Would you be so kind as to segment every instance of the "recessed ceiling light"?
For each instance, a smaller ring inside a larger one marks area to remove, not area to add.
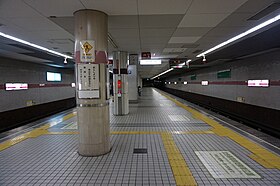
[[[256,31],[273,23],[279,20],[280,18],[280,14],[276,16],[275,17],[264,22],[244,32],[226,41],[219,44],[212,48],[211,48],[204,52],[199,54],[199,55],[195,56],[198,57],[202,57],[202,56],[214,51],[220,48],[233,42],[250,34]]]
[[[0,32],[0,36],[5,37],[5,38],[10,39],[17,42],[33,47],[47,52],[50,53],[66,58],[73,59],[73,57],[71,57],[71,56],[60,53],[53,50],[48,49],[44,47],[40,46],[30,42],[20,39],[10,35]]]
[[[174,70],[175,69],[171,68],[167,70],[151,78],[152,79],[154,79],[160,76],[169,72],[170,71]]]

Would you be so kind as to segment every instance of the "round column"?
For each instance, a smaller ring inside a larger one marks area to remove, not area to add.
[[[127,65],[128,56],[127,52],[119,51],[115,51],[113,57],[113,67],[114,65],[113,74],[114,96],[114,115],[127,115],[129,112],[129,105],[128,86],[128,80],[127,73],[128,75],[127,69],[128,63]]]
[[[76,87],[77,109],[77,119],[79,135],[79,140],[78,153],[83,156],[96,156],[105,154],[110,151],[110,139],[109,116],[109,86],[108,77],[109,75],[107,67],[107,51],[108,15],[102,12],[94,10],[79,10],[74,13],[75,23],[75,58],[76,64],[75,68],[76,72]]]

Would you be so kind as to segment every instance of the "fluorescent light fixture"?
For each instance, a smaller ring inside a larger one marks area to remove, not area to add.
[[[210,83],[207,81],[201,81],[201,85],[206,86]]]
[[[248,80],[248,86],[251,87],[269,87],[269,80]]]
[[[185,85],[189,83],[186,81],[182,84],[186,84]]]
[[[164,83],[167,84],[167,82]]]
[[[171,71],[175,69],[171,68],[167,70],[151,78],[152,79],[154,79],[158,77]]]
[[[47,72],[47,81],[61,81],[61,73],[59,73]]]
[[[0,32],[0,36],[4,37],[8,39],[10,39],[17,42],[28,45],[29,46],[42,50],[56,55],[66,58],[73,59],[73,57],[57,52],[46,48],[35,44],[21,39],[15,37],[4,33]]]
[[[233,42],[250,34],[251,33],[252,33],[258,30],[275,22],[279,20],[280,18],[280,14],[275,17],[264,22],[246,31],[228,40],[215,46],[216,47],[211,48],[208,50],[202,53],[201,53],[195,57],[201,57],[220,48]]]
[[[171,82],[168,83],[171,84]]]
[[[156,60],[154,59],[152,60],[140,60],[140,65],[160,65],[161,64],[161,60],[159,59]]]
[[[5,86],[6,90],[24,90],[28,89],[28,84],[26,83],[6,83]]]
[[[113,71],[112,70],[108,70],[110,71],[108,72],[113,74]]]
[[[174,84],[177,84],[177,82],[174,82]]]

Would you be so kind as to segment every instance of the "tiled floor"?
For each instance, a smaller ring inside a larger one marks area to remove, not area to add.
[[[77,154],[77,143],[78,137],[76,127],[76,116],[62,120],[58,118],[59,122],[53,123],[50,128],[40,129],[40,135],[30,135],[24,140],[20,140],[24,134],[18,137],[16,143],[14,139],[0,143],[0,185],[72,185],[202,185],[280,185],[280,172],[279,167],[265,168],[265,165],[250,158],[252,152],[244,145],[235,140],[240,136],[231,137],[231,133],[227,135],[218,135],[213,126],[203,121],[161,94],[156,89],[145,88],[138,104],[130,104],[130,114],[126,116],[111,116],[111,141],[112,149],[110,153],[99,157],[82,157]],[[280,157],[264,149],[260,149],[259,152],[266,152],[266,157],[272,157],[274,161],[280,161]],[[134,149],[147,149],[147,153],[134,153]],[[209,156],[202,161],[197,154]],[[210,160],[211,153],[217,161]]]

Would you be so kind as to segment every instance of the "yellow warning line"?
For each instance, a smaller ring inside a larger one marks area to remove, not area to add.
[[[9,147],[19,143],[29,138],[35,138],[42,135],[69,135],[78,134],[78,131],[67,131],[55,132],[51,132],[47,130],[52,125],[48,123],[44,125],[31,131],[6,141],[2,143],[0,143],[0,151],[7,149]],[[158,135],[168,132],[166,131],[112,131],[109,133],[113,135],[130,134],[160,134]],[[168,133],[177,134],[211,134],[214,132],[210,131],[172,131]],[[71,118],[76,114],[69,114],[63,118],[61,122]]]
[[[228,137],[240,145],[244,147],[253,153],[249,157],[251,158],[266,168],[275,168],[280,169],[280,157],[254,142],[231,130],[223,126],[214,120],[208,117],[196,110],[187,106],[173,98],[161,92],[160,93],[164,96],[189,112],[193,115],[193,117],[197,118],[203,121],[213,127],[213,129],[211,129],[216,135]]]
[[[167,132],[171,134],[214,134],[214,132],[212,131],[170,131],[172,132],[166,131],[111,131],[110,134],[113,135],[133,135],[140,134],[138,135],[149,134],[147,135],[156,134],[160,134],[158,135],[165,134]],[[78,131],[70,131],[52,132],[46,131],[45,135],[46,134],[55,135],[67,135],[78,134]]]
[[[194,186],[198,184],[196,182],[182,155],[180,151],[176,145],[171,134],[169,133],[161,133],[161,136],[168,158],[174,177],[175,181],[176,181],[176,185],[181,186],[181,185],[190,186]]]
[[[71,113],[65,116],[64,116],[60,122],[54,122],[56,123],[51,122],[47,123],[44,125],[31,131],[20,135],[12,139],[6,141],[2,143],[0,143],[0,151],[4,150],[27,139],[30,138],[35,138],[37,137],[48,133],[47,129],[52,126],[59,123],[71,118],[75,115],[75,113]]]

